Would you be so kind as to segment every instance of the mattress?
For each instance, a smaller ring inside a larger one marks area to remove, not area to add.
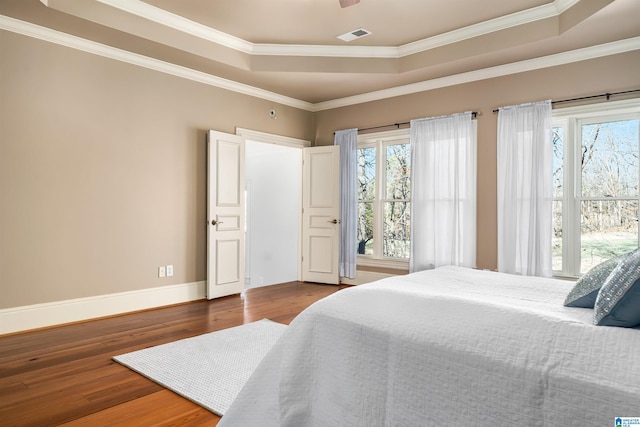
[[[449,266],[387,279],[342,290],[314,304],[295,318],[277,343],[264,359],[220,422],[219,426],[419,426],[451,425],[506,426],[613,426],[615,417],[640,417],[640,329],[593,326],[593,309],[563,307],[563,301],[574,283],[560,280],[511,275]]]

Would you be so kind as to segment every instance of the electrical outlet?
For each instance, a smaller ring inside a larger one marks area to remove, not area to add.
[[[158,269],[158,277],[161,278],[165,277],[166,275],[166,268],[164,266],[160,266]]]
[[[173,275],[173,265],[167,265],[166,268],[166,276],[168,277],[172,277]]]

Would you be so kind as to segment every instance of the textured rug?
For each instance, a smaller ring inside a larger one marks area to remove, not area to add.
[[[221,416],[225,413],[257,366],[285,330],[285,325],[264,319],[259,321],[165,344],[112,357],[119,363]]]

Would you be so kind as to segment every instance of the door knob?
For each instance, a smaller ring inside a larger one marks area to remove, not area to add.
[[[340,222],[341,221],[337,219],[333,219],[333,220],[327,222],[334,224],[339,224]]]
[[[215,225],[224,223],[221,221],[219,222],[214,219],[211,221],[211,225],[215,226]]]

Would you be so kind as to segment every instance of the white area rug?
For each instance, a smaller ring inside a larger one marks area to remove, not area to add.
[[[285,325],[264,319],[259,321],[120,355],[113,357],[114,360],[221,416],[225,413],[257,366],[285,330]]]

